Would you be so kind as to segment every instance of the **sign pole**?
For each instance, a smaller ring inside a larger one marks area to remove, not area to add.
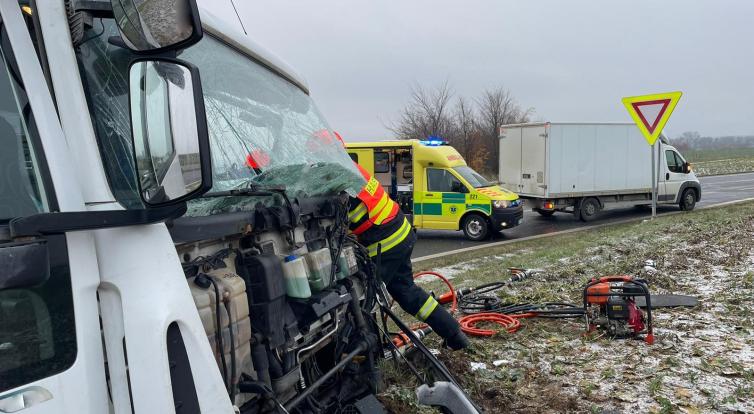
[[[656,217],[657,199],[657,189],[656,180],[657,176],[656,172],[655,151],[654,147],[658,144],[655,143],[651,148],[651,159],[652,165],[651,170],[652,178],[651,182],[652,188],[652,214],[651,216],[653,220]]]
[[[657,142],[663,129],[683,93],[678,91],[665,93],[622,98],[622,102],[639,129],[644,136],[651,149],[652,175],[651,179],[652,203],[652,220],[657,216],[657,209],[660,163],[662,159],[661,146]],[[657,151],[655,155],[655,146]]]

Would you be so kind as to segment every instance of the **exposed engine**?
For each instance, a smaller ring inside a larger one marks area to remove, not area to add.
[[[359,413],[376,403],[374,394],[380,378],[375,361],[381,348],[376,327],[371,316],[376,304],[376,287],[373,276],[373,267],[362,247],[346,235],[346,199],[334,197],[271,207],[259,205],[253,212],[231,213],[223,217],[181,218],[174,223],[171,231],[181,257],[191,291],[231,399],[242,413],[286,412],[318,413],[345,411]],[[218,233],[233,228],[243,230],[242,234],[224,235]]]

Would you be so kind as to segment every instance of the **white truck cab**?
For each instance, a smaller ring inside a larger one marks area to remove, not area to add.
[[[0,235],[0,413],[184,413],[377,412],[378,357],[383,356],[379,331],[373,318],[378,288],[372,264],[362,247],[346,234],[347,198],[365,183],[314,104],[305,83],[285,64],[190,0],[81,1],[77,0],[0,1]],[[289,282],[305,286],[307,293],[293,298]]]

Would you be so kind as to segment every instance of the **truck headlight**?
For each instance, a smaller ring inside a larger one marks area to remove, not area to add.
[[[503,208],[507,208],[510,206],[511,202],[507,200],[493,200],[493,202],[492,203],[494,208],[498,208],[499,209]]]

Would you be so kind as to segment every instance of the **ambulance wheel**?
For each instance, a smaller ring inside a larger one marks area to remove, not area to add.
[[[694,190],[688,187],[682,194],[681,200],[679,204],[680,209],[684,211],[690,211],[695,208],[696,200],[696,194]]]
[[[470,214],[464,218],[462,228],[465,235],[469,240],[476,241],[485,240],[489,235],[489,224],[486,218],[478,214]]]
[[[587,222],[591,221],[595,219],[600,209],[600,205],[598,200],[594,198],[587,198],[581,201],[579,209],[581,221]]]

